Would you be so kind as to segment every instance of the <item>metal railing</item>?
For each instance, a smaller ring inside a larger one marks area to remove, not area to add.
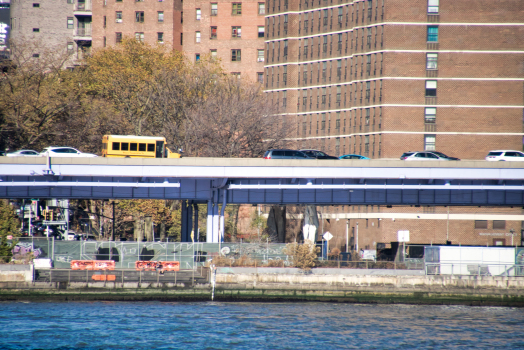
[[[209,280],[209,269],[202,266],[196,269],[188,271],[137,271],[133,269],[121,269],[97,271],[98,270],[82,270],[60,269],[37,269],[34,273],[34,282],[59,283],[118,283],[122,284],[127,283],[175,283],[173,284],[181,283],[194,285],[200,283],[207,283]]]
[[[91,36],[92,31],[91,28],[76,28],[75,30],[75,34],[76,36],[80,36],[84,37]]]

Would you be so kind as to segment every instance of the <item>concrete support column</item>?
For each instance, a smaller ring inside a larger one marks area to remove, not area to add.
[[[224,217],[226,205],[227,203],[227,191],[225,188],[223,191],[222,206],[220,216],[220,235],[219,240],[220,242],[224,242],[225,232],[225,217]]]
[[[206,225],[207,223],[206,230],[206,242],[208,243],[212,243],[212,232],[213,212],[213,208],[212,201],[208,199],[207,206],[207,220]]]
[[[218,243],[219,241],[219,204],[218,206],[219,200],[219,190],[216,190],[215,193],[214,197],[213,218],[213,243]]]

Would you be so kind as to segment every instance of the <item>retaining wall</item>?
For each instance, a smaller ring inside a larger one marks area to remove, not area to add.
[[[22,265],[0,264],[0,282],[33,282],[33,265]]]

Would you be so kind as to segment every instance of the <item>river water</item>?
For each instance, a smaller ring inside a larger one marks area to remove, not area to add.
[[[133,302],[103,302],[37,303],[3,302],[0,306],[0,349],[289,349],[524,349],[524,309],[513,308],[449,306],[426,306],[316,303],[233,303],[211,302],[189,303]]]

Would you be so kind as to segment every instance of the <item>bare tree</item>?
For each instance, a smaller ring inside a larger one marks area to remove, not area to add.
[[[257,157],[261,155],[269,148],[281,147],[284,143],[284,139],[293,132],[292,125],[285,123],[279,113],[278,107],[273,104],[262,91],[260,84],[248,82],[229,76],[225,76],[217,82],[211,95],[201,103],[194,105],[187,113],[187,118],[185,122],[185,145],[189,153],[194,156],[221,157]]]
[[[11,52],[12,60],[6,70],[0,77],[0,112],[2,116],[0,131],[8,147],[12,148],[23,147],[37,147],[46,145],[64,132],[62,124],[66,115],[78,106],[83,90],[77,79],[72,77],[77,73],[65,69],[70,58],[65,46],[50,47],[34,41],[11,42]]]

